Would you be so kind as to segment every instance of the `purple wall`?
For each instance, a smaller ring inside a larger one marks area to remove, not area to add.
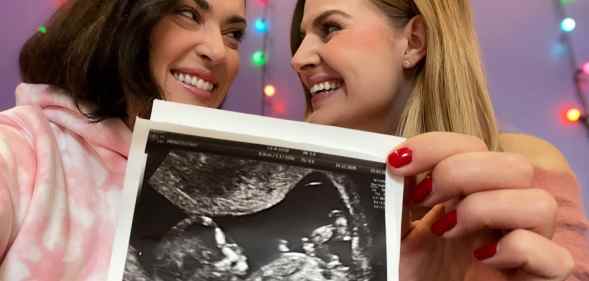
[[[529,133],[545,139],[556,145],[568,159],[584,189],[584,196],[587,215],[589,211],[589,133],[579,125],[564,124],[559,117],[560,112],[565,105],[577,103],[573,81],[573,71],[566,56],[557,56],[555,50],[559,36],[559,18],[554,6],[554,1],[546,1],[528,0],[515,2],[505,0],[495,1],[475,0],[474,5],[477,24],[492,93],[498,116],[505,130]],[[567,15],[576,18],[577,28],[572,35],[574,52],[578,61],[589,61],[589,1],[578,1],[567,9]]]
[[[0,33],[2,40],[0,44],[0,109],[6,108],[14,104],[14,89],[19,80],[18,67],[18,54],[20,47],[24,42],[45,20],[51,13],[53,5],[58,0],[46,0],[42,1],[34,0],[12,0],[1,3],[0,14]]]
[[[490,1],[472,0],[491,88],[498,115],[504,130],[517,131],[536,135],[551,141],[565,154],[583,186],[585,202],[589,205],[589,141],[586,132],[579,126],[562,124],[559,118],[559,110],[563,105],[576,102],[572,80],[572,71],[566,58],[554,55],[554,47],[559,35],[557,14],[552,1],[522,0],[516,5],[507,0]],[[265,105],[265,113],[276,117],[301,120],[304,103],[299,83],[289,65],[290,57],[288,38],[290,15],[295,1],[271,1],[272,8],[270,19],[272,23],[267,80],[276,85],[279,93],[273,100]],[[50,13],[53,1],[21,0],[5,2],[0,10],[0,33],[3,39],[0,49],[0,108],[6,108],[14,104],[14,88],[18,80],[17,61],[18,50],[24,39],[36,29]],[[262,46],[262,38],[251,31],[242,48],[242,70],[225,105],[227,109],[251,113],[262,113],[261,73],[249,64],[249,54]],[[573,33],[574,51],[579,61],[589,61],[589,1],[576,1],[567,12],[577,20],[577,30]],[[251,1],[247,11],[251,21],[262,14],[255,1]]]

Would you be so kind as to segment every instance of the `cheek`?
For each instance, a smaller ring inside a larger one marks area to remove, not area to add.
[[[388,31],[374,28],[352,29],[354,30],[343,31],[326,44],[324,54],[326,62],[336,71],[342,76],[353,75],[355,80],[362,80],[366,79],[365,75],[375,75],[370,72],[382,72],[386,67],[389,72],[393,67],[396,60],[394,56],[397,52],[396,47],[390,39],[385,35]],[[362,75],[362,77],[356,77],[356,75]]]
[[[238,50],[230,50],[228,56],[227,62],[228,76],[230,82],[232,82],[235,78],[236,77],[240,67],[240,55]]]
[[[220,88],[218,104],[215,105],[215,107],[218,107],[223,99],[225,99],[228,94],[233,82],[237,76],[240,66],[240,56],[238,51],[233,49],[229,49],[227,53],[227,57],[225,61],[224,68],[223,66],[221,72],[219,72],[220,76],[224,77],[223,82]]]
[[[386,39],[382,32],[376,32],[373,30],[359,30],[354,32],[350,31],[333,38],[326,46],[325,59],[328,65],[341,75],[345,80],[349,90],[348,95],[351,98],[364,98],[371,96],[372,100],[377,99],[381,101],[390,97],[394,91],[402,75],[402,70],[399,63],[395,62],[400,59],[395,57],[396,51],[396,47],[391,41]],[[370,92],[365,90],[370,88]]]
[[[180,28],[171,20],[162,20],[154,29],[151,36],[151,44],[150,55],[152,71],[156,77],[165,77],[169,68],[176,62],[182,59],[183,56],[189,52],[194,43],[195,33],[187,30]]]
[[[387,40],[389,36],[393,36],[387,29],[379,29],[367,27],[368,28],[358,28],[342,31],[329,42],[328,45],[339,45],[333,48],[345,49],[349,52],[363,54],[370,53],[383,56],[383,51],[392,51],[393,45],[391,40]],[[366,51],[370,49],[370,52]]]
[[[169,52],[167,46],[170,44],[174,44],[169,41],[170,25],[166,19],[162,19],[154,28],[151,35],[150,40],[150,62],[152,70],[155,76],[160,76],[162,67],[167,56]]]

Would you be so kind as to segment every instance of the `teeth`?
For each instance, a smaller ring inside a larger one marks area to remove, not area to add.
[[[313,94],[315,94],[324,91],[332,91],[337,89],[340,87],[340,83],[336,81],[331,81],[329,82],[324,82],[313,85],[310,89],[310,93]]]
[[[192,75],[179,73],[172,73],[175,78],[175,79],[183,83],[200,89],[205,91],[209,91],[210,92],[214,87],[215,86],[211,83]]]

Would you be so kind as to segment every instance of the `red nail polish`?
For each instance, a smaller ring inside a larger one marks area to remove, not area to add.
[[[438,221],[432,225],[431,229],[432,233],[437,234],[435,235],[441,236],[448,231],[454,227],[457,223],[457,214],[455,210],[448,213]]]
[[[407,148],[399,148],[391,153],[388,157],[388,161],[389,165],[395,168],[399,168],[404,166],[408,164],[412,161],[412,153],[411,149]]]
[[[431,175],[429,175],[417,185],[411,194],[411,199],[412,203],[417,204],[422,202],[429,196],[432,191],[432,180]]]
[[[493,243],[488,245],[487,245],[480,248],[474,251],[474,257],[481,261],[492,257],[497,253],[497,243]]]

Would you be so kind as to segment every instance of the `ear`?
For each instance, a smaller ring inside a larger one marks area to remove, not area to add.
[[[404,28],[404,32],[406,36],[408,42],[404,57],[403,58],[403,67],[407,69],[412,68],[420,62],[425,56],[427,52],[427,28],[423,19],[422,15],[418,15],[413,17]]]

